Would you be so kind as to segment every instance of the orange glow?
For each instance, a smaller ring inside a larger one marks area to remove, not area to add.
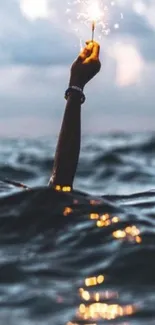
[[[99,214],[92,214],[94,213],[90,214],[90,218],[91,220],[95,220],[99,219]]]
[[[99,275],[98,277],[87,278],[85,281],[85,285],[88,287],[91,286],[95,286],[99,284],[101,284],[105,281],[105,277],[103,275]],[[82,290],[84,289],[79,289]]]
[[[116,230],[118,231],[113,232],[113,237],[117,239],[122,239],[126,237],[126,235],[125,231],[121,230]]]
[[[103,283],[105,279],[103,275],[101,275],[97,277],[97,282],[98,284],[102,284]]]
[[[55,188],[56,191],[71,192],[71,187],[67,186],[61,187],[60,185],[56,185]]]
[[[106,220],[104,224],[105,227],[107,227],[111,225],[111,221],[110,220]]]
[[[86,291],[82,288],[79,289],[79,294],[82,299],[86,301],[91,300],[96,300],[94,301],[98,302],[102,299],[107,299],[105,300],[114,299],[118,299],[119,297],[119,296],[118,292],[109,291],[107,290],[108,291],[94,292],[90,292]],[[89,292],[89,296],[88,294]]]
[[[99,320],[103,319],[108,320],[117,319],[115,318],[131,315],[136,311],[136,308],[135,307],[131,305],[123,306],[116,304],[111,305],[103,303],[92,303],[92,304],[85,306],[87,305],[80,305],[78,313],[78,317],[81,319],[88,320]]]
[[[134,226],[129,226],[127,227],[123,230],[118,230],[114,232],[113,233],[113,237],[117,239],[123,239],[125,238],[130,241],[134,241],[138,244],[140,244],[142,242],[142,238],[140,236],[140,231],[137,227],[133,225]]]
[[[140,233],[139,229],[135,226],[132,226],[132,235],[134,236],[138,236]]]
[[[104,214],[106,215],[101,216],[101,220],[105,221],[111,217],[107,214]]]
[[[81,294],[82,298],[86,301],[89,301],[90,299],[90,295],[88,291],[83,291]]]
[[[63,186],[65,187],[62,187],[62,191],[65,192],[71,192],[71,187],[67,186]]]
[[[100,296],[98,292],[97,294],[96,292],[95,297],[96,302],[99,302],[100,300]]]
[[[117,217],[113,217],[112,220],[113,223],[117,223],[121,220]]]
[[[97,321],[108,320],[114,320],[121,317],[130,316],[134,314],[137,310],[137,307],[134,305],[120,305],[116,303],[110,304],[110,300],[112,299],[116,299],[120,298],[118,292],[110,291],[106,290],[106,291],[95,292],[91,291],[95,288],[91,288],[91,289],[90,293],[88,290],[90,289],[85,290],[84,288],[80,288],[79,290],[79,294],[82,299],[86,301],[85,302],[80,304],[76,315],[78,319],[78,324],[82,322],[80,321],[85,321],[82,323],[89,325],[97,325],[96,323]],[[85,280],[85,285],[88,287],[97,286],[101,284],[105,281],[105,277],[102,275],[98,275],[100,276],[87,278]],[[66,325],[78,325],[74,323],[73,323],[69,323]],[[101,302],[104,300],[109,301],[109,303],[107,302],[108,303]]]
[[[61,191],[61,186],[57,185],[55,188],[56,191]]]
[[[140,233],[139,229],[135,226],[131,226],[133,227],[128,227],[125,229],[126,233],[127,233],[134,237],[134,236],[138,236]]]
[[[142,243],[142,238],[140,236],[136,236],[136,241],[138,244]]]
[[[117,239],[121,239],[121,240],[125,239],[131,242],[135,242],[139,245],[142,241],[142,239],[140,235],[140,230],[134,225],[130,226],[128,226],[124,229],[119,229],[113,232],[112,234],[113,238]],[[108,214],[100,215],[96,213],[91,213],[90,215],[90,219],[92,220],[96,220],[96,225],[98,228],[102,228],[107,227],[113,224],[117,224],[120,222],[120,218],[116,216],[113,217]],[[89,201],[93,204],[94,204],[95,201]]]
[[[87,287],[92,286],[98,285],[97,284],[97,278],[95,277],[91,277],[93,278],[88,278],[85,280],[85,284]]]
[[[99,214],[91,214],[90,217],[90,219],[94,220],[98,220],[96,224],[98,228],[108,227],[109,226],[114,223],[117,223],[121,220],[117,217],[110,218],[112,217],[108,214],[105,214],[100,216]]]
[[[71,208],[67,207],[66,207],[63,213],[64,216],[67,216],[73,212],[73,210]]]
[[[86,306],[83,304],[81,304],[79,308],[80,313],[85,313],[86,309]]]
[[[97,227],[99,227],[100,228],[105,226],[105,225],[104,221],[100,220],[98,220],[97,223]]]

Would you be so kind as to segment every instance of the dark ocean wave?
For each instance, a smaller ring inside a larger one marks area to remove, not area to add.
[[[155,158],[154,154],[155,138],[154,134],[146,135],[118,135],[83,139],[83,147],[75,184],[76,191],[69,193],[59,193],[46,186],[51,172],[54,149],[49,140],[3,140],[0,144],[1,151],[0,170],[0,176],[2,180],[7,177],[18,182],[25,182],[32,190],[17,189],[1,181],[0,214],[0,323],[13,325],[50,324],[61,325],[84,324],[112,324],[127,325],[144,324],[155,325],[155,265],[154,261],[155,249],[155,192],[154,188],[155,172]]]

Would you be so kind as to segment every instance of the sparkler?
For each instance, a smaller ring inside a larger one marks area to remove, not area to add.
[[[71,18],[67,20],[73,25],[75,31],[79,33],[84,33],[83,26],[91,27],[91,39],[93,42],[96,29],[97,31],[97,37],[101,38],[101,34],[105,35],[109,35],[110,31],[117,30],[120,26],[119,22],[124,18],[123,14],[120,10],[120,6],[116,2],[116,0],[79,0],[68,0],[69,9],[67,8],[66,12]],[[77,19],[80,23],[80,25],[76,23]]]
[[[91,21],[92,23],[92,42],[94,39],[94,35],[97,21],[98,22],[99,22],[104,14],[100,7],[98,2],[96,1],[97,2],[91,1],[93,2],[86,4],[88,5],[87,9],[86,16],[87,21]]]
[[[92,43],[94,41],[94,37],[95,29],[95,21],[93,21],[92,24]]]

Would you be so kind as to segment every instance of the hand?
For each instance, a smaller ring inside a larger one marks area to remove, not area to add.
[[[88,41],[87,43],[86,41],[86,46],[82,51],[79,56],[73,64],[71,68],[71,76],[69,85],[72,86],[78,86],[82,88],[83,89],[86,84],[100,71],[101,65],[99,58],[100,47],[99,44],[93,41]]]

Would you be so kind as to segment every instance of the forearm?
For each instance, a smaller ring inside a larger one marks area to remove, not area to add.
[[[80,149],[81,135],[81,105],[80,96],[75,92],[70,95],[67,101],[67,104],[65,110],[64,116],[60,133],[58,142],[55,156],[53,169],[52,176],[50,180],[50,185],[59,186],[64,187],[62,186],[67,186],[72,188],[73,182],[77,167]]]
[[[86,47],[83,49],[78,57],[71,67],[71,76],[69,86],[72,87],[72,90],[68,98],[64,116],[59,138],[55,156],[53,169],[52,176],[50,180],[50,185],[54,185],[56,189],[60,190],[64,187],[72,188],[74,178],[77,166],[79,155],[80,150],[81,134],[81,101],[84,103],[85,97],[82,93],[84,86],[99,72],[101,65],[99,59],[99,54],[100,46],[95,42],[86,42]],[[77,91],[73,91],[73,86],[74,87],[78,87]],[[79,92],[81,93],[79,96]]]

